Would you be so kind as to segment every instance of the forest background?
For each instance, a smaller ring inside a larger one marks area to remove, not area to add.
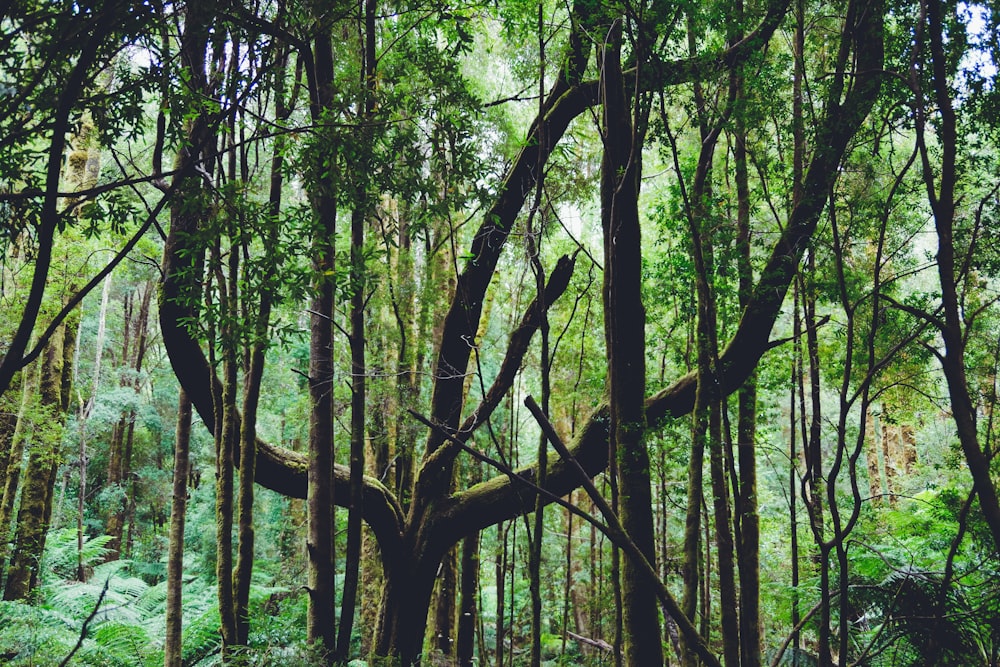
[[[1000,92],[1000,8],[950,0],[599,1],[227,2],[0,1],[0,616],[0,663],[14,665],[212,665],[440,664],[553,665],[1000,665],[1000,518],[995,407],[1000,359]]]

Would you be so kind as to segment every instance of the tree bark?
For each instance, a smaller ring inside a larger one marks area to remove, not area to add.
[[[365,467],[366,408],[367,381],[365,315],[367,296],[366,270],[364,253],[365,231],[372,205],[368,181],[371,168],[371,144],[372,128],[367,125],[373,121],[375,108],[376,64],[375,0],[362,0],[364,22],[362,33],[363,37],[362,106],[364,113],[361,119],[359,156],[362,158],[355,163],[357,188],[355,192],[351,224],[350,268],[351,278],[350,328],[351,378],[350,482],[345,571],[337,648],[333,660],[345,663],[349,657],[362,556],[363,482]]]
[[[15,447],[15,438],[22,395],[22,383],[25,373],[20,371],[14,377],[8,390],[0,395],[0,500],[2,498],[9,474],[8,470],[14,460],[14,455],[17,454],[17,464],[19,469],[21,450]],[[0,543],[6,540],[3,520],[4,514],[0,508]],[[2,558],[0,558],[0,567],[2,567]]]
[[[4,591],[4,600],[26,600],[38,584],[39,568],[43,553],[52,510],[52,499],[58,466],[61,460],[60,448],[64,415],[62,400],[63,373],[67,370],[64,365],[64,346],[69,333],[64,322],[47,347],[43,356],[39,386],[37,413],[30,415],[37,425],[25,472],[14,543]]]
[[[760,607],[760,519],[758,511],[756,462],[757,377],[753,372],[738,393],[737,442],[739,469],[738,519],[740,544],[738,550],[740,616],[739,617],[740,655],[742,667],[760,667],[762,645]],[[734,149],[735,177],[737,189],[737,261],[739,305],[743,309],[750,304],[753,287],[750,190],[747,163],[747,134],[745,110],[738,107],[735,111],[734,127],[735,141]],[[745,79],[741,68],[734,71],[735,95],[739,104],[746,103]],[[743,3],[739,0],[738,11],[742,21]],[[743,35],[738,31],[736,41]]]
[[[187,480],[189,472],[189,451],[192,416],[191,404],[182,388],[179,393],[178,417],[176,425],[171,514],[167,566],[166,628],[164,646],[164,667],[182,667],[182,596],[184,537],[187,496]]]
[[[334,275],[335,265],[336,195],[332,175],[322,181],[310,195],[313,210],[314,230],[311,252],[315,281],[310,309],[310,346],[309,377],[310,409],[307,500],[309,521],[308,539],[308,587],[310,602],[307,613],[307,638],[331,655],[336,648],[336,631],[334,605],[334,491],[333,384],[334,380],[332,327],[335,295]],[[332,36],[327,28],[313,40],[313,49],[316,75],[311,108],[314,122],[319,123],[333,96],[333,66]],[[313,156],[321,170],[332,171],[336,163],[334,155]]]
[[[458,667],[472,667],[476,664],[474,660],[475,639],[479,618],[479,576],[480,558],[479,554],[481,533],[477,531],[461,541],[460,585],[460,601],[455,656]],[[481,480],[480,464],[475,462],[472,477],[477,482]],[[481,656],[479,660],[484,661],[486,656]]]
[[[1000,550],[1000,498],[990,472],[990,459],[980,443],[977,425],[976,411],[965,368],[965,330],[969,323],[964,318],[957,283],[959,276],[956,267],[955,236],[958,132],[956,115],[952,101],[948,72],[953,65],[948,62],[944,34],[944,4],[938,0],[928,0],[927,7],[931,60],[931,83],[934,104],[941,119],[936,129],[941,147],[941,163],[935,179],[935,170],[930,161],[930,152],[923,139],[925,115],[923,98],[918,99],[918,135],[925,183],[934,218],[938,241],[937,262],[944,319],[939,325],[945,348],[944,354],[938,355],[947,383],[959,441],[970,471],[982,513],[998,550]],[[914,85],[919,86],[914,73]]]
[[[236,505],[234,498],[236,452],[239,446],[241,428],[237,416],[238,370],[237,347],[238,288],[239,253],[233,245],[228,249],[228,273],[223,276],[221,266],[221,250],[218,243],[213,250],[209,269],[216,274],[216,288],[220,295],[218,307],[222,314],[220,330],[223,378],[223,391],[216,411],[221,417],[221,428],[214,432],[216,464],[216,502],[215,513],[216,535],[216,581],[221,624],[222,652],[223,663],[227,664],[233,656],[233,647],[239,645],[233,575],[233,528]],[[215,338],[210,330],[210,341]]]
[[[610,452],[618,459],[621,521],[626,531],[650,563],[656,562],[648,452],[645,445],[645,310],[641,299],[642,257],[638,204],[642,143],[638,128],[633,127],[621,67],[621,23],[616,21],[602,52],[602,87],[604,150],[601,181],[602,225],[604,229],[605,268],[604,281],[605,325],[608,350]],[[625,559],[621,569],[625,663],[631,666],[663,664],[657,599],[630,559]]]
[[[24,367],[20,374],[22,384],[16,422],[12,436],[12,441],[3,490],[2,505],[0,505],[0,566],[5,574],[8,557],[15,503],[24,465],[24,446],[27,439],[25,432],[31,419],[30,410],[36,396],[39,378],[40,361]]]

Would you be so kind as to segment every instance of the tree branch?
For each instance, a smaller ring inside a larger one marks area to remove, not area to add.
[[[720,358],[720,372],[723,395],[728,395],[739,388],[756,367],[762,355],[769,347],[769,337],[807,244],[815,228],[848,143],[858,129],[874,103],[880,88],[883,50],[880,35],[863,35],[858,48],[858,70],[855,83],[842,104],[827,104],[828,112],[817,131],[817,150],[805,178],[802,198],[795,204],[787,226],[776,244],[746,307],[733,337]],[[512,490],[508,480],[499,476],[451,496],[448,514],[456,524],[455,534],[465,534],[532,511],[534,506]],[[570,451],[591,477],[603,471],[607,465],[608,433],[608,407],[602,404],[591,415]],[[689,413],[693,407],[697,380],[696,373],[689,373],[646,400],[647,420],[652,429],[669,417],[678,417]],[[561,497],[580,485],[577,476],[562,460],[549,465],[545,488]],[[529,467],[518,474],[536,478]]]

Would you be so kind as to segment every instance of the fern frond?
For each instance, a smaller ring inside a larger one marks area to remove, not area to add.
[[[106,546],[112,538],[106,535],[88,538],[84,540],[82,551],[78,549],[76,527],[69,527],[51,531],[46,540],[46,548],[43,560],[42,571],[43,581],[53,579],[73,579],[76,575],[78,564],[78,557],[82,555],[83,565],[88,568],[99,562],[104,556],[107,550]]]

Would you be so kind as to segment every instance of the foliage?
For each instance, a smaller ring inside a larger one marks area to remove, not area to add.
[[[52,517],[39,589],[29,603],[0,602],[0,663],[58,665],[91,620],[73,664],[161,664],[177,379],[202,350],[218,372],[227,353],[236,377],[219,379],[238,398],[255,344],[267,353],[255,436],[302,459],[310,438],[311,300],[320,285],[335,286],[334,311],[319,315],[335,338],[325,354],[337,464],[347,464],[352,380],[366,377],[367,489],[393,496],[407,517],[429,440],[407,410],[426,414],[444,383],[457,380],[456,419],[472,415],[503,368],[509,342],[543,276],[566,254],[578,257],[567,291],[546,313],[552,358],[543,360],[536,332],[501,401],[467,443],[514,468],[535,463],[540,430],[521,402],[543,392],[543,366],[551,385],[549,418],[567,442],[601,426],[608,376],[608,331],[602,305],[604,231],[600,174],[607,144],[599,90],[611,11],[624,26],[628,95],[640,151],[641,283],[650,395],[697,370],[704,323],[712,317],[721,352],[742,321],[741,261],[758,280],[804,196],[821,197],[815,229],[783,258],[802,265],[770,330],[769,350],[754,369],[757,481],[752,493],[761,527],[759,558],[764,656],[774,658],[797,616],[821,607],[778,664],[819,665],[818,644],[844,630],[850,660],[863,665],[994,665],[1000,633],[997,545],[971,488],[969,459],[956,434],[954,389],[946,382],[935,200],[926,183],[952,149],[957,157],[954,234],[963,368],[978,438],[997,482],[1000,236],[997,12],[976,4],[891,0],[885,13],[885,74],[874,106],[837,162],[827,192],[803,193],[800,174],[830,147],[818,144],[824,119],[865,73],[847,72],[865,45],[849,44],[853,3],[804,2],[786,12],[776,35],[744,60],[718,54],[757,24],[765,5],[631,3],[473,2],[379,3],[375,17],[376,63],[368,62],[357,3],[106,3],[28,0],[3,7],[0,24],[0,349],[4,354],[24,321],[32,342],[146,219],[154,223],[113,272],[106,304],[96,292],[83,299],[65,386],[72,398],[66,413],[37,411],[37,364],[1,400],[17,431],[0,431],[0,480],[22,470],[21,450],[62,433],[47,491]],[[689,497],[695,439],[690,416],[667,414],[646,433],[658,574],[671,594],[681,594],[685,565],[700,572],[697,625],[720,643],[719,551],[712,532],[741,534],[744,524],[718,526],[708,488]],[[555,508],[546,512],[542,542],[542,653],[549,664],[598,664],[606,654],[567,633],[610,644],[615,634],[615,562],[606,536]],[[256,530],[248,642],[236,655],[246,664],[322,665],[320,649],[307,643],[305,504],[258,488],[253,503]],[[183,604],[185,665],[221,663],[217,581],[217,449],[205,427],[219,407],[213,394],[195,421],[188,485]],[[482,531],[477,565],[477,662],[485,665],[498,649],[516,664],[531,637],[526,526],[520,517]],[[166,233],[185,216],[193,221],[179,256],[205,259],[180,272],[192,356],[171,359],[152,313],[141,323],[135,306],[160,280]],[[538,478],[481,471],[462,453],[441,494],[416,510],[436,520],[402,531],[414,540],[448,531],[450,512],[473,493]],[[731,511],[744,509],[736,395],[716,404]],[[943,11],[943,70],[962,145],[946,146],[925,13],[932,6]],[[465,377],[439,363],[446,326],[468,315],[459,350],[472,356]],[[366,658],[376,624],[371,602],[359,599],[350,657]],[[350,299],[363,301],[367,369],[351,367]],[[189,10],[214,11],[199,64],[187,61]],[[544,158],[519,163],[541,145],[536,114],[550,125],[568,113],[573,117]],[[346,511],[337,510],[333,580],[343,585]],[[374,588],[394,554],[368,554],[362,570]],[[2,561],[16,541],[16,484],[12,484],[10,525],[1,529]],[[497,252],[480,294],[465,280],[482,265],[485,249]],[[121,516],[121,559],[112,556],[109,515]],[[316,80],[323,38],[332,56],[324,91]],[[808,472],[803,451],[815,417],[817,462]],[[184,174],[170,169],[200,150],[209,157]],[[45,284],[37,309],[22,313],[34,281]],[[607,498],[619,480],[606,473],[594,478]],[[813,525],[802,496],[822,494]],[[364,221],[365,241],[352,248],[354,216]],[[138,336],[148,336],[143,367],[134,364]],[[47,252],[53,264],[39,282],[33,272]],[[697,515],[702,533],[685,538],[686,519]],[[521,197],[502,220],[486,213]],[[315,261],[325,243],[333,246],[328,267]],[[597,512],[579,492],[571,500],[585,512]],[[112,469],[116,453],[128,459],[124,475]],[[451,659],[427,645],[428,663]],[[201,122],[207,145],[189,144]],[[704,277],[712,309],[694,287]],[[427,618],[427,608],[406,609],[400,615]],[[87,164],[86,183],[70,173]]]

